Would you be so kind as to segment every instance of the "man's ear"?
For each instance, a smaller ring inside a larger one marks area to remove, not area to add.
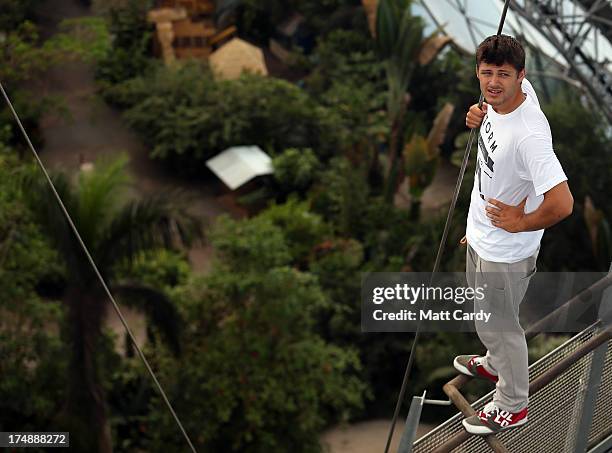
[[[526,75],[526,71],[524,67],[518,74],[518,79],[519,83],[523,83],[522,82]]]
[[[479,78],[478,64],[477,64],[475,70],[477,79],[478,78]]]

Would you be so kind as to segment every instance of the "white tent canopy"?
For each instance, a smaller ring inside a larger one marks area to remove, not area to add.
[[[206,166],[232,190],[234,190],[247,182],[257,176],[273,173],[272,160],[263,150],[257,146],[239,146],[229,148],[220,153],[216,156],[206,161]]]

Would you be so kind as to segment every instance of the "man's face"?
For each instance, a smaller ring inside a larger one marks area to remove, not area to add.
[[[512,103],[521,87],[521,83],[525,75],[524,69],[519,72],[511,65],[506,63],[500,66],[489,64],[485,62],[481,62],[480,66],[477,66],[476,71],[480,84],[481,92],[484,94],[486,102],[493,107],[501,107]]]

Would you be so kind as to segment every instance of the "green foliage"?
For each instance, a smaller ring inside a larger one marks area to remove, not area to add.
[[[127,81],[112,88],[109,92],[109,99],[119,107],[123,109],[133,109],[149,107],[155,109],[156,113],[165,108],[171,107],[178,103],[187,106],[197,106],[205,97],[206,92],[210,92],[214,81],[208,67],[193,61],[187,64],[171,68],[165,68],[160,65],[154,68],[151,72]],[[139,104],[147,102],[145,106],[139,107]],[[163,102],[166,97],[170,101]]]
[[[40,0],[0,0],[0,32],[12,30],[32,16],[33,9]]]
[[[54,36],[40,43],[38,31],[35,25],[28,21],[22,22],[7,30],[6,36],[0,40],[0,53],[3,63],[0,67],[0,79],[34,144],[39,144],[38,121],[42,114],[52,106],[57,108],[58,101],[49,96],[41,98],[32,94],[32,87],[45,78],[50,67],[75,59],[95,59],[105,52],[107,34],[101,22],[95,18],[79,18],[60,23],[59,30]],[[14,119],[9,109],[2,107],[0,111],[0,124],[13,124]],[[12,135],[8,140],[16,145],[18,141]],[[26,81],[29,85],[26,89],[22,88]],[[0,20],[4,16],[0,13]]]
[[[220,216],[217,221],[217,229],[211,233],[211,240],[215,247],[216,254],[221,257],[222,263],[235,272],[243,272],[254,271],[258,269],[267,269],[287,265],[292,259],[289,248],[284,239],[282,231],[272,223],[272,221],[264,216],[257,217],[247,222],[236,222],[225,216]]]
[[[73,214],[78,220],[79,232],[85,243],[94,248],[98,245],[97,243],[102,236],[102,232],[109,224],[125,199],[127,186],[129,179],[125,170],[128,162],[127,156],[123,155],[116,160],[105,162],[99,159],[95,166],[94,171],[81,171],[78,175],[78,188],[71,198],[75,201]]]
[[[315,35],[325,32],[329,27],[329,19],[345,7],[355,6],[355,0],[321,0],[317,1],[305,0],[218,0],[217,5],[217,13],[227,13],[234,12],[240,33],[259,43],[267,45],[270,38],[275,35],[277,26],[290,17],[291,13],[299,13],[304,17],[306,26]],[[351,8],[347,13],[353,16],[363,14],[360,8]]]
[[[405,172],[409,180],[409,186],[411,195],[416,199],[420,199],[424,191],[433,180],[438,163],[438,156],[431,152],[427,139],[417,134],[414,134],[404,148],[404,156]]]
[[[409,0],[400,1],[386,0],[379,2],[376,17],[376,26],[377,36],[376,41],[378,50],[382,57],[386,59],[391,57],[396,46],[397,40],[399,33],[400,21],[405,11],[409,6]]]
[[[334,228],[336,234],[359,238],[365,234],[366,224],[366,212],[369,189],[364,171],[360,168],[353,168],[350,162],[344,158],[334,158],[329,163],[328,167],[320,177],[318,184],[313,188],[310,195],[313,203],[313,210],[321,214]]]
[[[83,240],[103,273],[111,277],[115,265],[125,259],[131,260],[141,251],[158,247],[170,248],[174,245],[169,218],[177,222],[178,240],[188,244],[201,234],[201,225],[199,220],[188,213],[181,199],[171,198],[172,192],[140,200],[129,199],[126,192],[129,179],[126,172],[127,157],[121,156],[113,160],[101,159],[95,163],[93,172],[80,172],[74,186],[65,173],[58,173],[53,176],[55,186],[66,207],[71,214]],[[26,182],[31,185],[28,197],[32,206],[45,207],[37,211],[37,220],[41,223],[68,264],[73,267],[70,272],[82,286],[96,278],[90,271],[90,265],[77,245],[53,195],[42,178],[32,178]]]
[[[51,60],[37,44],[38,34],[35,26],[30,22],[24,22],[16,26],[0,43],[0,50],[4,61],[11,62],[8,64],[3,64],[0,68],[0,77],[4,85],[10,86],[14,85],[18,82],[28,80],[37,73],[39,75],[50,66]]]
[[[280,23],[291,10],[292,3],[280,0],[220,0],[217,5],[217,11],[235,11],[237,25],[241,33],[258,43],[267,44],[269,39],[275,32],[275,26]]]
[[[382,77],[384,69],[381,62],[376,58],[373,41],[368,34],[359,31],[338,29],[332,31],[328,34],[319,38],[311,60],[316,63],[312,71],[306,79],[308,89],[316,94],[325,92],[335,81],[351,86],[358,86],[363,83],[370,82],[370,83],[383,82]],[[379,83],[379,88],[384,92],[384,87]]]
[[[337,158],[330,161],[329,169],[322,174],[318,184],[310,192],[314,212],[321,213],[339,237],[330,237],[316,247],[308,266],[309,271],[315,274],[331,303],[319,316],[318,330],[328,341],[341,345],[351,345],[358,348],[361,361],[364,365],[363,379],[371,385],[373,398],[366,411],[369,417],[378,414],[388,417],[388,409],[395,403],[405,363],[396,358],[407,357],[411,345],[405,334],[364,335],[361,331],[360,305],[361,273],[371,271],[430,271],[435,257],[434,253],[441,235],[444,219],[435,218],[428,222],[417,223],[411,219],[408,213],[384,202],[381,196],[371,196],[365,176],[361,170],[352,166],[347,159]],[[423,371],[414,376],[414,386],[421,388],[427,386],[429,369],[425,366]],[[439,367],[441,362],[434,362],[431,367]]]
[[[141,360],[137,357],[120,359],[110,370],[108,382],[108,400],[113,416],[113,451],[120,453],[127,453],[142,450],[144,444],[143,437],[147,435],[147,423],[150,410],[163,410],[161,406],[152,408],[150,404],[151,395],[158,390],[153,388],[150,376],[144,372]],[[145,345],[145,353],[148,358],[150,354]]]
[[[312,253],[315,246],[321,243],[330,233],[330,227],[323,220],[320,216],[310,211],[309,206],[307,202],[299,202],[295,197],[289,199],[285,204],[273,205],[261,213],[258,218],[269,220],[276,227],[281,229],[285,238],[286,243],[293,262],[297,264],[303,264]]]
[[[108,46],[107,33],[103,22],[96,18],[86,18],[63,21],[60,25],[60,32],[49,39],[40,44],[38,31],[35,25],[27,21],[20,24],[13,30],[7,34],[6,38],[0,42],[0,53],[7,64],[3,64],[0,68],[0,77],[5,85],[11,86],[26,81],[37,80],[43,77],[48,68],[64,61],[77,58],[89,58],[93,59],[105,53]]]
[[[187,319],[193,319],[180,366],[165,354],[158,357],[163,381],[176,389],[172,398],[179,412],[191,414],[185,421],[187,431],[198,433],[195,440],[200,451],[238,451],[249,452],[282,451],[310,452],[320,451],[318,432],[331,417],[345,416],[360,405],[364,387],[356,375],[360,366],[355,351],[326,343],[313,332],[314,317],[327,303],[315,277],[287,266],[292,257],[282,230],[262,216],[238,222],[223,218],[211,234],[212,245],[218,252],[219,260],[209,275],[200,280],[194,280],[176,293]],[[150,434],[149,450],[176,451],[175,427],[167,413],[158,411],[151,418],[157,429]]]
[[[385,200],[391,204],[403,178],[403,148],[406,110],[410,99],[407,90],[418,62],[418,57],[422,47],[424,24],[421,18],[412,15],[410,6],[411,0],[381,0],[378,4],[376,30],[376,42],[379,55],[384,61],[388,87],[387,111],[391,125],[390,130],[388,163],[385,184]]]
[[[98,17],[81,17],[74,19],[67,19],[62,21],[59,26],[60,32],[45,42],[45,46],[51,45],[56,47],[63,52],[65,58],[78,58],[85,62],[92,63],[98,62],[110,51],[111,45],[111,39],[107,25],[104,20]]]
[[[368,166],[369,177],[377,176],[377,158],[378,148],[387,138],[389,131],[389,125],[385,111],[386,85],[382,63],[378,61],[374,48],[374,44],[364,24],[364,29],[334,29],[318,37],[317,45],[309,59],[314,67],[305,80],[305,88],[317,101],[333,114],[332,118],[335,125],[335,139],[338,143],[337,148],[353,161]],[[318,210],[322,200],[315,196]],[[318,179],[328,177],[324,175],[318,175]],[[333,198],[338,195],[330,193]]]
[[[473,61],[453,50],[449,49],[424,67],[420,65],[416,67],[409,89],[411,96],[406,122],[407,129],[406,134],[407,138],[413,133],[426,134],[437,114],[447,102],[455,106],[455,111],[451,119],[445,141],[441,146],[441,155],[449,156],[455,148],[453,142],[456,136],[466,131],[465,120],[465,114],[469,106],[476,102],[479,96],[479,88],[475,77]],[[426,90],[417,88],[427,86]]]
[[[363,338],[360,327],[360,299],[361,282],[360,273],[364,260],[364,250],[362,244],[353,239],[343,239],[338,238],[325,241],[318,246],[308,268],[317,278],[330,301],[326,311],[320,318],[319,329],[323,336],[330,341],[339,344],[347,344],[358,345]],[[368,355],[364,347],[360,352],[361,356]]]
[[[99,61],[96,67],[96,78],[99,82],[105,95],[107,89],[113,85],[144,74],[150,71],[155,63],[150,57],[150,49],[153,35],[151,26],[146,19],[146,15],[153,3],[149,0],[128,0],[121,4],[111,5],[106,13],[106,19],[113,44]]]
[[[529,364],[533,363],[541,358],[564,343],[569,340],[570,337],[566,335],[560,335],[540,334],[529,342],[528,344]]]
[[[341,149],[351,153],[350,149],[357,150],[356,158],[365,163],[370,161],[373,148],[383,142],[389,133],[389,126],[384,108],[384,91],[377,85],[364,80],[351,82],[348,78],[345,83],[336,78],[329,88],[320,97],[320,102],[335,114],[336,122],[337,139],[341,145]]]
[[[606,192],[612,181],[609,170],[612,165],[612,156],[609,151],[612,144],[612,139],[606,129],[605,123],[596,113],[582,105],[576,100],[568,100],[558,97],[554,102],[543,107],[550,124],[553,136],[555,151],[559,158],[567,175],[575,200],[582,203],[587,195],[592,198],[595,206],[603,208],[607,218],[612,218],[612,210]],[[585,133],[576,133],[576,131],[585,131]]]
[[[390,118],[395,119],[400,114],[401,106],[404,102],[404,97],[412,76],[421,47],[424,25],[421,19],[412,15],[410,8],[411,0],[381,0],[378,6],[376,43],[381,58],[385,60],[389,92],[388,111]]]
[[[588,195],[593,201],[594,206],[602,211],[604,221],[608,222],[612,217],[612,211],[607,195],[608,189],[612,183],[609,170],[612,166],[612,156],[609,151],[612,145],[612,139],[606,133],[604,122],[597,114],[584,107],[577,100],[557,98],[554,102],[543,107],[551,127],[555,151],[568,177],[568,183],[574,198],[574,211],[570,217],[547,231],[543,238],[539,261],[543,270],[607,271],[611,260],[610,249],[594,249],[585,220],[585,200]],[[568,242],[574,245],[567,248]],[[575,131],[585,131],[580,134]]]
[[[319,157],[329,156],[336,148],[335,118],[329,110],[315,103],[303,90],[283,80],[252,75],[244,75],[239,80],[214,82],[209,71],[196,64],[187,64],[177,68],[159,68],[150,75],[133,79],[110,90],[111,99],[119,105],[127,109],[125,117],[129,124],[137,130],[151,149],[151,156],[165,161],[181,172],[186,173],[200,172],[204,161],[230,146],[247,144],[258,145],[274,154],[291,147],[312,148]]]
[[[287,192],[294,192],[302,193],[309,188],[315,178],[315,175],[320,167],[320,162],[310,147],[303,150],[294,148],[290,148],[278,155],[273,159],[272,164],[274,171],[274,177],[280,185],[281,189]]]
[[[19,163],[11,150],[2,145],[0,153],[0,289],[0,358],[0,424],[4,429],[18,431],[27,430],[36,431],[41,426],[48,426],[59,408],[64,395],[63,386],[66,367],[66,352],[59,338],[58,333],[63,317],[62,307],[55,302],[42,300],[37,293],[38,284],[51,272],[62,271],[57,268],[57,256],[49,246],[38,226],[34,223],[32,214],[25,203],[22,191],[15,183],[21,173],[30,171]]]
[[[174,287],[186,283],[190,273],[190,267],[187,258],[181,253],[172,250],[162,249],[156,249],[154,250],[145,250],[136,255],[130,262],[126,261],[115,271],[115,274],[131,280],[139,281],[151,287],[157,288],[161,290],[169,290]]]
[[[317,1],[303,0],[297,0],[295,9],[304,15],[306,23],[313,32],[317,34],[325,33],[330,27],[330,22],[339,14],[344,13],[354,17],[352,18],[361,21],[357,23],[362,26],[361,30],[366,32],[365,15],[359,1],[353,0],[321,0]]]
[[[355,239],[362,243],[366,252],[368,268],[376,271],[391,270],[399,271],[408,265],[413,270],[428,271],[433,263],[432,251],[442,231],[443,219],[434,219],[429,222],[418,223],[412,220],[408,213],[384,202],[380,196],[372,195],[365,173],[361,167],[354,167],[346,158],[333,158],[309,193],[313,211],[321,215],[332,228],[335,235]]]
[[[174,246],[176,241],[186,245],[200,233],[200,223],[185,211],[179,200],[170,198],[168,194],[141,200],[130,200],[125,193],[127,179],[125,171],[128,159],[120,158],[112,161],[98,160],[91,171],[83,171],[73,178],[61,173],[51,176],[55,187],[96,264],[102,276],[119,300],[130,304],[146,313],[149,323],[157,328],[175,353],[179,351],[178,335],[180,323],[176,307],[164,294],[137,281],[124,281],[116,273],[118,264],[132,261],[140,252],[154,248]],[[65,338],[70,347],[66,401],[57,424],[74,434],[75,445],[83,445],[82,449],[103,448],[104,442],[111,443],[106,434],[108,426],[103,371],[109,371],[107,352],[111,349],[102,330],[102,324],[107,302],[106,297],[88,260],[76,241],[74,235],[45,179],[38,172],[22,179],[21,189],[27,190],[27,202],[35,213],[35,218],[56,249],[67,271],[67,286],[63,298],[68,308]]]

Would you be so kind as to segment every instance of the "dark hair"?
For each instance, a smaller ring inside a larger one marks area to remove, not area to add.
[[[523,46],[513,37],[506,35],[494,35],[488,37],[478,46],[476,54],[476,59],[478,67],[482,61],[483,62],[494,65],[500,66],[506,63],[512,65],[519,73],[525,66],[525,52]]]

